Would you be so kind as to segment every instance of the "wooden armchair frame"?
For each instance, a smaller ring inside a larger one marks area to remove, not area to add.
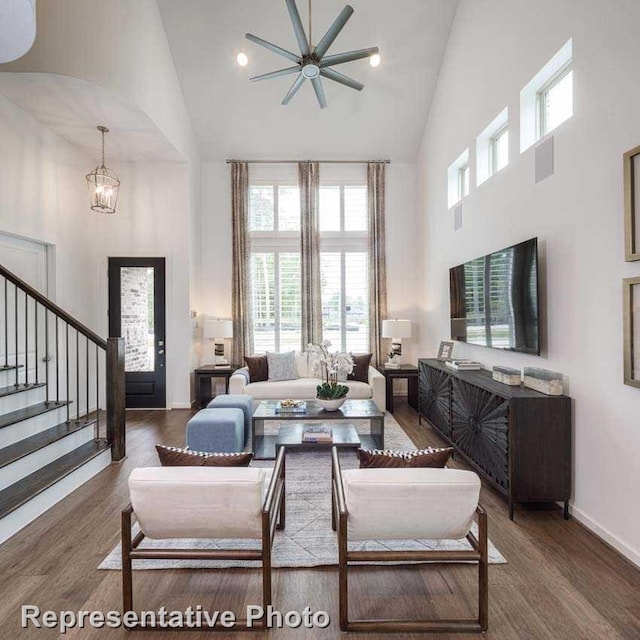
[[[131,528],[134,511],[130,503],[122,512],[122,568],[123,612],[133,611],[133,580],[132,561],[138,559],[238,560],[261,561],[262,574],[263,608],[265,612],[272,603],[272,578],[271,551],[276,529],[285,529],[285,450],[283,446],[279,451],[267,493],[262,506],[262,528],[261,547],[257,550],[229,549],[204,550],[200,549],[186,549],[138,548],[145,536],[141,530],[132,538]],[[248,626],[246,619],[238,619],[233,630],[256,630],[265,628],[264,618]],[[216,626],[207,630],[227,632],[231,629]]]
[[[487,630],[488,622],[488,564],[487,541],[487,516],[485,510],[478,504],[476,511],[478,526],[478,537],[469,532],[466,537],[474,550],[463,551],[348,551],[347,523],[349,515],[345,496],[338,451],[334,446],[332,450],[332,528],[338,532],[339,560],[339,617],[341,631],[366,632],[483,632]],[[413,562],[416,561],[446,562],[455,561],[478,562],[478,589],[479,597],[478,616],[476,620],[410,620],[388,619],[350,620],[348,612],[348,568],[350,563],[371,562]]]

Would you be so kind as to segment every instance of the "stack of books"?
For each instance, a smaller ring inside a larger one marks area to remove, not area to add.
[[[455,370],[480,370],[482,367],[481,363],[469,360],[448,360],[445,362],[446,366]]]
[[[331,428],[326,426],[306,426],[303,433],[302,442],[311,444],[324,443],[332,443],[333,440]]]

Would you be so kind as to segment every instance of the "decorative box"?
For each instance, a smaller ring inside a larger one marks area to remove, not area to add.
[[[504,366],[494,366],[492,372],[493,379],[501,383],[511,386],[519,386],[521,383],[521,373],[519,370]]]
[[[548,395],[558,396],[563,394],[563,374],[545,369],[530,367],[524,367],[523,371],[524,375],[524,385],[527,387]]]

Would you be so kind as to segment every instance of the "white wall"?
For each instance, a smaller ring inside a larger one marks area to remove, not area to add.
[[[35,43],[27,54],[14,62],[3,66],[3,71],[20,71],[62,74],[89,81],[117,94],[127,102],[138,106],[153,120],[185,158],[192,157],[195,147],[194,137],[156,0],[110,0],[106,3],[102,0],[38,0],[36,7],[37,15],[37,34]]]
[[[417,322],[419,315],[420,270],[417,266],[420,258],[420,240],[415,232],[417,223],[415,200],[415,164],[393,163],[387,169],[387,258],[389,305],[390,316],[412,319],[415,323],[413,329],[417,336],[403,343],[403,358],[405,362],[415,362],[418,355],[419,328]],[[218,317],[231,317],[231,278],[232,266],[230,168],[224,163],[203,163],[202,168],[202,232],[201,236],[202,280],[201,313]],[[274,165],[254,164],[250,166],[250,179],[288,179],[297,182],[296,165]],[[341,165],[321,164],[321,180],[340,179],[361,179],[366,183],[366,168],[362,165]],[[203,362],[211,360],[205,352]]]
[[[97,230],[97,218],[89,209],[84,176],[91,168],[93,161],[81,153],[77,149],[19,109],[0,95],[0,138],[2,145],[0,156],[0,231],[56,245],[56,302],[90,328],[98,329],[101,319],[99,297],[93,279],[83,276],[94,271]]]
[[[186,407],[190,406],[191,336],[189,316],[192,274],[199,255],[191,250],[193,212],[200,204],[191,200],[192,176],[188,163],[121,163],[116,167],[122,183],[117,215],[101,215],[90,210],[84,176],[94,165],[94,161],[0,95],[0,138],[3,144],[0,159],[0,231],[55,245],[57,303],[102,336],[107,336],[107,256],[167,256],[167,357],[168,407]]]
[[[541,358],[458,344],[454,354],[479,360],[486,364],[535,365],[563,372],[569,379],[568,392],[574,399],[573,515],[632,560],[640,565],[640,510],[637,492],[640,479],[640,391],[622,384],[622,277],[640,274],[640,265],[623,262],[622,153],[640,143],[640,120],[636,112],[640,99],[640,85],[635,81],[640,51],[637,26],[640,22],[640,4],[633,0],[605,3],[598,0],[484,0],[461,0],[425,132],[418,167],[418,204],[423,227],[424,275],[421,355],[434,356],[440,340],[449,338],[448,268],[467,260],[537,235],[541,243],[547,322],[546,348]],[[519,154],[519,91],[568,39],[573,36],[575,116],[555,131],[555,175],[534,185],[534,148]],[[474,187],[474,138],[507,105],[510,113],[510,166],[479,187]],[[452,211],[447,211],[446,168],[467,145],[472,147],[472,183],[470,195],[463,201],[463,228],[454,232]]]

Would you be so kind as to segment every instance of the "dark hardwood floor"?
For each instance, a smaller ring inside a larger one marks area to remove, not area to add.
[[[640,639],[640,571],[574,521],[563,521],[561,511],[517,510],[515,522],[509,521],[505,502],[491,490],[484,488],[481,499],[489,514],[489,536],[507,558],[509,564],[489,566],[490,606],[488,638],[504,640],[563,640]],[[58,638],[57,630],[20,629],[20,607],[24,604],[36,605],[43,610],[119,610],[121,605],[120,573],[95,569],[119,539],[120,512],[128,500],[126,480],[133,467],[158,464],[153,444],[182,445],[184,427],[190,411],[138,411],[128,413],[128,457],[122,464],[108,468],[0,547],[0,639]],[[363,567],[351,572],[351,609],[360,616],[388,615],[402,617],[470,615],[475,609],[477,571],[469,566],[415,566],[383,568]],[[259,571],[234,569],[210,571],[147,571],[134,573],[135,607],[148,610],[164,606],[173,611],[200,604],[206,609],[242,611],[247,604],[261,603]],[[305,606],[329,612],[332,622],[328,628],[316,630],[273,630],[264,635],[275,638],[341,638],[338,626],[337,569],[329,568],[274,570],[274,604],[280,611],[303,610]],[[206,632],[136,632],[133,636],[122,630],[88,628],[67,633],[70,638],[211,638]],[[418,446],[441,444],[436,434],[426,426],[419,427],[416,413],[398,397],[394,416]],[[260,637],[254,633],[219,633],[220,638]],[[478,635],[452,634],[438,637],[465,640]],[[396,634],[394,638],[419,638],[425,634]],[[383,637],[355,634],[364,640]]]

